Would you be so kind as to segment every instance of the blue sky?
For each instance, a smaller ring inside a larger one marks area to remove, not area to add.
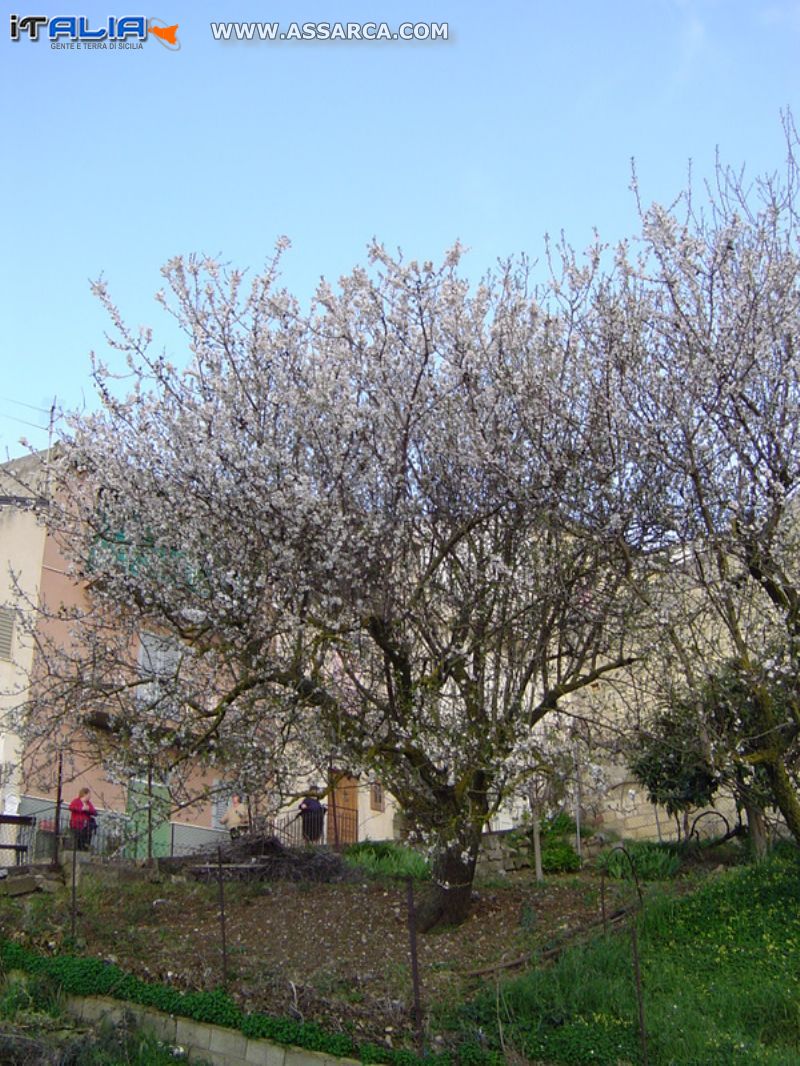
[[[0,321],[0,456],[23,454],[20,435],[43,447],[48,434],[24,423],[45,424],[54,397],[60,410],[93,404],[89,352],[105,355],[105,318],[89,291],[89,280],[103,274],[130,324],[150,324],[177,362],[182,355],[153,300],[163,263],[176,253],[209,252],[240,267],[259,268],[282,233],[293,241],[283,269],[287,285],[304,297],[322,274],[333,279],[365,259],[365,247],[373,235],[412,258],[436,258],[458,238],[470,249],[466,268],[476,276],[499,258],[518,251],[540,258],[545,234],[563,231],[576,247],[586,247],[595,227],[612,242],[636,229],[636,209],[629,189],[631,157],[635,157],[644,199],[668,201],[684,186],[690,158],[697,178],[711,175],[716,152],[753,175],[780,167],[786,155],[779,111],[797,106],[800,41],[800,3],[787,0],[548,0],[353,2],[320,0],[268,3],[151,0],[124,4],[48,3],[6,6],[0,30],[4,146],[0,185],[4,207]],[[11,42],[8,15],[86,15],[98,26],[110,15],[148,15],[179,26],[180,51],[171,51],[150,40],[137,52],[51,50],[47,40]],[[450,39],[436,42],[217,42],[209,23],[232,20],[290,22],[447,22]]]

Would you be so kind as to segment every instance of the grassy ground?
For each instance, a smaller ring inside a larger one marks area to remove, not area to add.
[[[647,899],[638,929],[647,1050],[650,1066],[720,1066],[738,1063],[795,1066],[800,1062],[800,864],[795,853],[712,877],[689,897],[664,896]],[[630,932],[599,937],[587,946],[569,951],[555,965],[488,988],[460,1016],[458,1023],[464,1035],[480,1044],[526,1058],[568,1064],[597,1063],[611,1065],[643,1062]]]
[[[510,883],[483,885],[471,919],[462,927],[420,939],[424,1004],[429,1020],[429,1046],[438,1051],[465,1041],[515,1062],[618,1065],[643,1063],[628,925],[569,950],[552,962],[554,946],[599,917],[599,875],[591,870],[532,883],[528,874]],[[716,848],[694,859],[705,865],[661,889],[648,888],[638,930],[648,1059],[651,1066],[723,1066],[748,1063],[796,1066],[800,1061],[800,867],[794,851],[757,866],[708,873],[724,854]],[[231,994],[242,1009],[318,1021],[330,1029],[394,1047],[411,1043],[410,982],[404,884],[378,878],[344,884],[281,883],[227,886],[226,905]],[[184,989],[215,988],[221,983],[217,886],[170,882],[107,886],[87,879],[79,887],[78,950],[104,958],[144,978]],[[69,892],[56,895],[0,900],[1,932],[46,953],[69,951]],[[606,884],[607,911],[638,899],[631,881]],[[504,965],[531,953],[540,966],[513,980]],[[647,855],[636,860],[657,869],[663,857]]]
[[[413,1004],[405,882],[372,878],[366,874],[352,883],[320,884],[301,882],[230,883],[225,888],[228,989],[241,1009],[318,1022],[330,1030],[396,1047],[413,1041]],[[112,885],[83,876],[79,884],[75,945],[71,941],[70,893],[67,887],[56,894],[0,899],[0,926],[8,936],[44,954],[60,954],[74,950],[118,964],[126,972],[185,991],[214,989],[223,983],[218,886],[168,880]],[[547,945],[598,918],[599,880],[593,870],[581,874],[550,878],[538,886],[528,876],[481,886],[471,915],[465,925],[418,938],[423,1002],[427,1014],[435,1014],[464,1001],[484,980],[472,974]],[[627,885],[609,888],[609,907],[631,894]]]

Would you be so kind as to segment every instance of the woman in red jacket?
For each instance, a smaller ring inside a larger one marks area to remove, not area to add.
[[[72,830],[77,850],[89,850],[91,841],[96,825],[95,817],[97,812],[89,798],[90,790],[87,786],[80,790],[77,797],[69,803],[70,815],[70,826]]]

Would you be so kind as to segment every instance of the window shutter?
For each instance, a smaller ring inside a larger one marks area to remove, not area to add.
[[[383,787],[379,782],[373,782],[370,786],[370,806],[371,810],[381,812],[385,811],[385,799]]]
[[[232,797],[235,791],[235,787],[231,785],[224,785],[220,788],[222,783],[216,779],[213,783],[215,788],[221,789],[215,793],[212,800],[212,829],[223,829],[221,821],[230,805]]]
[[[140,647],[139,660],[141,677],[151,679],[148,684],[141,686],[138,691],[138,699],[144,703],[156,703],[162,698],[162,694],[176,678],[181,664],[181,647],[172,639],[143,631],[140,635]]]
[[[177,672],[180,662],[181,650],[178,644],[169,638],[144,631],[141,636],[140,664],[144,674],[159,678],[173,678]]]
[[[8,660],[12,660],[12,652],[15,612],[8,608],[0,608],[0,659]]]

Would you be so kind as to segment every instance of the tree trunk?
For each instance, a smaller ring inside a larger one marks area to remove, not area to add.
[[[469,915],[472,899],[472,888],[477,858],[481,840],[481,827],[468,826],[459,833],[457,839],[442,840],[437,844],[432,861],[432,883],[425,892],[417,909],[417,928],[423,933],[438,927],[460,925]]]
[[[747,816],[749,839],[753,857],[758,861],[765,857],[767,850],[767,842],[766,827],[763,810],[759,805],[745,800],[744,805]]]
[[[776,805],[785,819],[788,828],[796,842],[800,845],[800,801],[784,762],[785,748],[776,735],[778,725],[770,697],[763,686],[754,691],[754,705],[757,712],[757,723],[762,735],[772,737],[771,745],[758,753],[753,761],[759,763],[764,767],[769,783],[770,791]]]
[[[543,873],[541,845],[541,826],[538,808],[534,810],[532,826],[532,836],[534,857],[535,875],[537,882],[542,882],[544,878]]]
[[[795,841],[800,845],[800,802],[782,758],[777,755],[763,762],[767,775],[772,795]]]

